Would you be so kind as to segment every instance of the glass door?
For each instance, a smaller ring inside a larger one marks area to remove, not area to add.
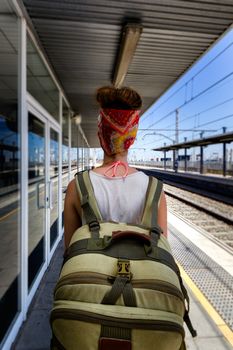
[[[38,274],[45,262],[46,257],[45,254],[46,226],[46,210],[48,198],[46,188],[46,121],[29,112],[28,115],[28,289],[30,290]]]
[[[58,126],[49,119],[49,116],[44,116],[29,104],[28,121],[28,286],[29,292],[38,276],[49,261],[51,257],[53,248],[59,236],[60,221],[61,219],[59,213],[61,211],[60,200],[60,177],[59,173],[60,165],[59,153],[60,131]]]

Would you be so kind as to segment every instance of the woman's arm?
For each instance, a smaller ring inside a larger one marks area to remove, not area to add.
[[[81,225],[81,208],[80,201],[76,187],[75,180],[72,180],[69,184],[67,188],[65,199],[64,210],[64,237],[65,249],[67,249],[69,245],[72,236],[76,229],[80,227]]]
[[[166,198],[164,192],[162,192],[160,201],[158,211],[158,225],[162,228],[164,236],[167,237],[167,209]]]

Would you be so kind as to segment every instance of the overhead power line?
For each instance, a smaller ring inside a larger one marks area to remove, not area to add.
[[[186,82],[164,101],[152,112],[143,118],[143,122],[146,119],[153,113],[157,110],[170,99],[182,89],[188,85],[192,80],[192,83],[195,77],[196,77],[203,71],[218,58],[225,52],[233,45],[233,42],[230,43],[230,44],[214,57],[204,66],[195,74]],[[175,107],[178,108],[180,107]]]
[[[226,115],[224,116],[213,120],[199,125],[196,127],[193,128],[196,129],[192,131],[198,130],[198,131],[200,130],[196,128],[199,128],[203,126],[209,125],[222,120],[228,119],[233,117],[233,114],[228,114],[230,115]]]
[[[190,129],[178,129],[179,132],[180,131],[194,131],[207,132],[211,132],[213,131],[214,132],[218,130],[211,129],[207,129],[203,130],[203,129],[198,130],[194,130],[194,128]],[[155,129],[140,129],[138,130],[145,131],[176,131],[177,129],[170,129],[166,128],[162,129],[157,128]]]
[[[230,114],[225,116],[211,121],[200,125],[197,127],[199,127],[211,124],[215,122],[227,119],[233,117],[233,114]]]
[[[233,101],[233,98],[229,98],[231,99],[228,99],[224,101],[223,101],[220,103],[210,107],[202,111],[196,113],[190,116],[188,116],[181,120],[180,122],[184,121],[188,119],[190,119],[194,117],[198,116],[211,110],[215,108],[225,104],[231,101]]]
[[[162,117],[160,119],[153,123],[147,128],[149,128],[160,122],[165,119],[172,114],[175,113],[176,110],[181,108],[188,104],[188,103],[192,102],[204,94],[217,85],[228,78],[233,75],[233,70],[232,72],[220,79],[216,82],[211,85],[207,88],[205,89],[195,96],[194,97],[193,99],[188,101],[189,102],[185,102],[178,106],[173,110],[169,112],[169,113]]]
[[[209,87],[202,91],[193,98],[193,99],[183,103],[177,107],[173,110],[169,112],[169,113],[162,117],[160,119],[148,126],[148,128],[150,128],[156,124],[160,123],[162,121],[171,115],[176,112],[176,110],[181,108],[188,104],[188,103],[192,102],[206,93],[214,87],[218,85],[220,83],[228,78],[230,77],[228,76],[233,76],[233,70],[232,72],[228,74],[222,78],[218,80],[218,81],[211,85]]]

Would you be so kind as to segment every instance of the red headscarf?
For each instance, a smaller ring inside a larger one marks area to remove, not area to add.
[[[112,155],[118,153],[124,152],[133,144],[136,137],[138,127],[139,119],[139,110],[128,110],[106,109],[100,109],[100,113],[98,127],[98,134],[102,148],[108,155]]]

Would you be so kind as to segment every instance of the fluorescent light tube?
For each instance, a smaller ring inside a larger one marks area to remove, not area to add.
[[[120,87],[122,84],[124,80],[128,70],[128,68],[130,64],[134,54],[143,29],[142,25],[140,24],[135,24],[131,23],[126,25],[123,30],[122,37],[119,54],[114,74],[113,83],[114,87]]]

